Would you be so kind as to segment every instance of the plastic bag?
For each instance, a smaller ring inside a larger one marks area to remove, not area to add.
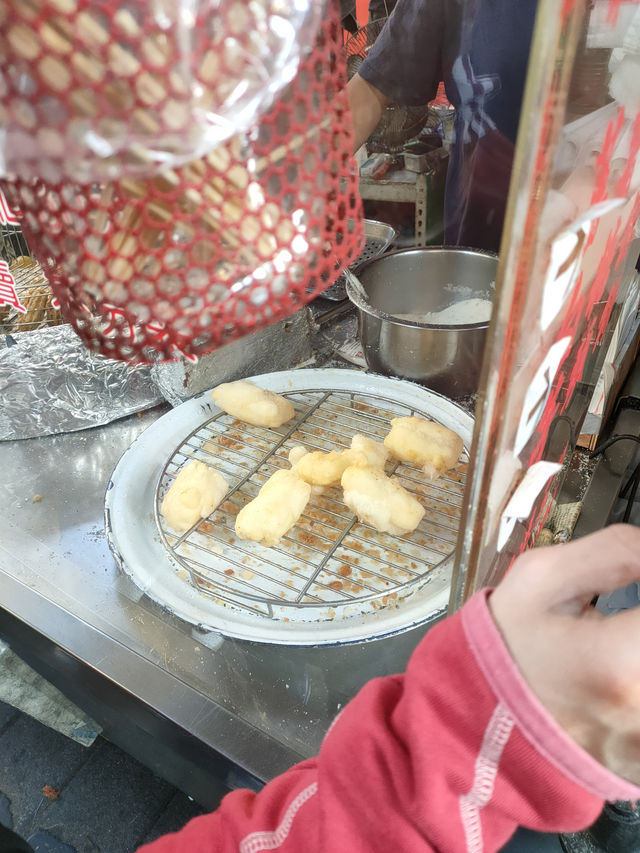
[[[289,315],[328,287],[358,255],[365,241],[346,90],[346,71],[336,3],[321,24],[311,50],[302,58],[296,76],[248,133],[236,135],[202,156],[147,178],[129,174],[111,182],[85,184],[67,179],[58,181],[14,179],[5,183],[7,199],[22,215],[22,226],[30,246],[46,272],[62,312],[89,348],[128,362],[175,358],[179,352],[193,359]]]
[[[125,174],[145,174],[194,159],[253,124],[272,103],[274,95],[294,77],[300,58],[311,45],[323,8],[317,0],[126,0],[0,0],[0,175],[43,179],[49,183],[103,181]]]

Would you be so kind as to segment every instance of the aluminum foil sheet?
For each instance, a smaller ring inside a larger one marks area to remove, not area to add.
[[[131,365],[105,358],[86,349],[71,327],[65,325],[26,332],[0,340],[0,440],[20,439],[74,431],[105,424],[122,417],[146,409],[163,401],[163,397],[151,377],[150,367],[143,365]]]

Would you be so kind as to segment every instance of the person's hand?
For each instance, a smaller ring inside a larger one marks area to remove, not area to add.
[[[505,578],[489,597],[489,605],[496,623],[518,667],[534,693],[571,737],[602,764],[629,781],[640,783],[640,607],[606,617],[589,605],[596,594],[610,592],[640,579],[640,529],[625,525],[616,525],[571,543],[532,550],[519,557]]]

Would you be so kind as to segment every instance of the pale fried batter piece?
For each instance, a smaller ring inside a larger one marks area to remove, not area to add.
[[[238,538],[260,542],[268,546],[275,545],[295,524],[307,505],[311,492],[311,486],[303,481],[294,470],[279,470],[266,481],[255,498],[241,509],[236,518],[235,531]]]
[[[356,466],[348,467],[344,472],[341,481],[344,491],[344,502],[357,516],[360,521],[373,527],[379,532],[397,535],[404,535],[413,531],[419,524],[425,513],[424,509],[415,497],[405,490],[395,477],[388,478],[380,468],[372,466]]]
[[[309,454],[307,448],[302,445],[297,445],[290,449],[288,456],[289,461],[293,470],[297,472],[297,467],[302,458]],[[326,491],[324,486],[311,485],[311,496],[320,496]]]
[[[382,443],[361,434],[357,434],[353,436],[351,443],[351,449],[364,455],[367,464],[375,467],[384,468],[385,464],[390,456],[390,452]]]
[[[295,469],[301,478],[310,484],[316,486],[329,486],[339,484],[344,470],[351,465],[366,464],[366,458],[363,453],[352,450],[332,451],[328,452],[314,451],[305,455],[297,462]]]
[[[395,418],[391,420],[391,430],[385,439],[384,444],[396,459],[420,467],[428,478],[435,479],[456,464],[463,449],[463,441],[455,432],[437,423],[416,416]]]
[[[211,392],[211,396],[219,408],[241,421],[257,426],[275,428],[280,426],[294,417],[295,411],[291,403],[287,400],[274,392],[260,388],[251,382],[244,380],[221,384]]]
[[[183,532],[189,529],[198,521],[209,516],[222,501],[228,490],[228,483],[218,471],[197,460],[192,460],[183,466],[162,501],[161,512],[170,527],[179,532]]]
[[[301,460],[304,456],[308,455],[309,451],[302,445],[297,445],[292,447],[288,454],[288,459],[293,469],[295,469]]]

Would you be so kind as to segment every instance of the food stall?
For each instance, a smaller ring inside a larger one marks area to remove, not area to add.
[[[425,376],[385,375],[344,362],[319,327],[316,299],[362,252],[365,234],[342,87],[347,79],[336,10],[320,22],[315,3],[298,22],[299,54],[285,38],[279,58],[280,96],[260,106],[260,73],[235,95],[233,134],[228,135],[227,89],[221,87],[207,107],[221,120],[192,132],[190,105],[158,85],[173,54],[165,33],[144,29],[128,7],[119,13],[116,36],[88,10],[72,32],[47,10],[30,21],[7,22],[16,68],[39,50],[43,75],[28,100],[23,83],[12,93],[24,125],[7,138],[3,244],[26,237],[26,244],[3,258],[15,317],[26,313],[18,274],[45,275],[53,288],[42,310],[62,325],[30,330],[7,329],[0,362],[2,499],[0,522],[0,633],[19,654],[99,722],[107,736],[204,804],[213,805],[227,788],[259,785],[317,750],[336,712],[372,677],[401,671],[428,627],[477,589],[500,578],[518,553],[533,545],[558,503],[583,499],[589,478],[576,488],[575,447],[621,315],[636,316],[640,197],[640,114],[637,85],[639,2],[542,0],[538,8],[499,258],[483,279],[494,305],[490,320],[447,324],[394,316],[443,310],[453,288],[467,285],[450,266],[436,305],[374,306],[364,269],[347,275],[347,292],[362,314],[387,322],[380,341],[402,332],[405,349],[415,335]],[[425,509],[416,530],[382,531],[349,510],[337,489],[315,493],[295,526],[275,544],[242,540],[233,520],[275,471],[290,468],[291,449],[347,450],[355,434],[382,441],[394,417],[432,420],[459,435],[464,449],[438,480],[395,460],[392,471]],[[179,471],[192,460],[218,466],[231,485],[219,510],[180,533],[167,524],[162,502]],[[225,412],[209,394],[219,383],[246,377],[286,398],[295,414],[274,428],[247,423]],[[480,330],[485,358],[470,350],[479,372],[477,390],[440,394],[428,347],[449,347],[445,368]],[[45,77],[68,115],[21,158],[29,109],[46,116]],[[110,121],[97,119],[77,80],[93,74]],[[74,109],[92,125],[91,153],[78,146],[73,160],[60,154],[77,141]],[[242,4],[229,2],[224,23],[244,39],[260,21],[239,20]],[[209,48],[195,38],[196,78],[213,80]],[[607,52],[607,71],[589,88],[591,51]],[[124,105],[135,120],[136,138],[125,140],[117,118]],[[225,56],[227,75],[242,73],[242,53]],[[72,47],[86,59],[68,73],[63,58]],[[124,61],[132,88],[110,76]]]

